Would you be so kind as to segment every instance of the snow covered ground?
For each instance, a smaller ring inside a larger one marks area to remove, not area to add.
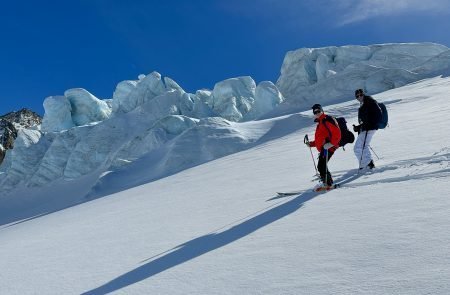
[[[390,127],[377,133],[373,140],[373,148],[380,158],[375,160],[377,167],[374,171],[355,176],[357,163],[350,146],[336,153],[329,165],[336,181],[354,176],[351,182],[339,189],[323,194],[312,193],[314,168],[309,150],[302,144],[305,133],[312,136],[314,126],[310,112],[254,122],[236,123],[233,127],[241,134],[256,138],[253,147],[151,182],[147,175],[153,157],[144,157],[122,172],[105,175],[95,190],[85,197],[96,175],[89,175],[71,182],[62,182],[36,190],[35,196],[12,198],[0,208],[0,294],[338,294],[450,294],[450,189],[447,184],[450,179],[450,127],[447,118],[450,111],[450,78],[437,77],[375,95],[376,100],[386,102],[390,115]],[[350,125],[356,121],[357,100],[325,107],[327,113],[346,116]],[[276,191],[303,190],[300,194],[289,197],[276,197]],[[121,187],[120,182],[141,184],[133,188]]]

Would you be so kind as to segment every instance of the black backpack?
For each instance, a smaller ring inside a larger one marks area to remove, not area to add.
[[[348,128],[346,124],[347,122],[345,118],[343,117],[339,117],[335,118],[338,124],[338,126],[341,132],[341,138],[339,144],[340,147],[344,147],[346,144],[354,142],[355,138],[354,134]],[[330,122],[335,125],[335,121],[331,118],[334,118],[330,116],[325,116],[325,120]],[[331,136],[331,132],[327,126],[328,125],[324,124],[330,134],[330,138]]]
[[[379,122],[378,123],[378,129],[384,129],[388,124],[388,114],[387,109],[384,103],[378,103],[378,105],[381,111],[381,118]]]

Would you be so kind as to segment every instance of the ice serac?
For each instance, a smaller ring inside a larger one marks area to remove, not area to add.
[[[7,160],[1,167],[1,171],[6,171],[8,172],[0,175],[0,187],[3,192],[7,191],[11,189],[30,178],[35,172],[39,166],[39,162],[48,149],[49,143],[42,137],[42,133],[38,130],[24,129],[20,129],[14,144],[14,148],[7,152]]]
[[[251,77],[247,76],[232,78],[220,82],[215,85],[212,94],[212,109],[222,117],[228,120],[237,122],[242,120],[245,115],[250,111],[254,102],[256,83]]]
[[[73,89],[66,91],[65,96],[55,96],[47,98],[44,103],[46,111],[41,134],[37,131],[41,139],[27,145],[29,149],[25,150],[20,146],[12,152],[7,152],[1,175],[0,188],[1,193],[5,194],[19,184],[29,187],[45,185],[57,179],[74,179],[89,174],[101,173],[110,167],[113,169],[128,163],[143,155],[165,144],[173,138],[195,125],[199,118],[208,117],[214,113],[204,101],[194,94],[187,93],[174,81],[168,78],[164,80],[167,88],[160,88],[164,85],[154,80],[159,77],[155,73],[146,76],[142,75],[136,83],[122,82],[125,87],[117,87],[124,92],[115,96],[133,100],[135,104],[129,112],[119,111],[110,117],[111,109],[106,101],[100,101],[83,89]],[[33,161],[28,161],[28,152],[45,151],[36,153]],[[17,173],[27,162],[27,170],[34,173]],[[88,124],[96,121],[98,124]]]
[[[420,73],[434,73],[438,75],[444,75],[449,76],[450,74],[450,50],[441,53],[431,58],[419,66],[412,70],[415,72]]]
[[[313,48],[304,48],[286,53],[281,70],[281,74],[276,84],[285,98],[287,103],[279,108],[293,111],[309,107],[313,102],[328,103],[335,103],[352,98],[354,89],[361,88],[372,94],[398,87],[425,77],[441,67],[440,63],[445,62],[445,54],[450,49],[442,45],[431,43],[400,43],[398,44],[385,44],[365,46],[352,46]]]
[[[34,175],[24,175],[22,181],[27,186],[41,186],[60,178],[67,179],[74,179],[92,173],[101,172],[109,167],[116,168],[132,161],[146,153],[162,145],[185,130],[195,125],[195,119],[182,115],[184,112],[189,113],[195,108],[195,104],[186,94],[177,90],[173,90],[160,95],[127,113],[118,114],[98,124],[92,124],[69,129],[64,132],[51,132],[42,134],[45,141],[36,142],[35,145],[47,150],[36,164]],[[12,160],[21,162],[17,157]]]
[[[103,121],[111,116],[111,109],[107,102],[97,98],[86,90],[81,88],[76,88],[65,91],[64,96],[52,96],[45,99],[43,104],[45,112],[42,124],[42,132],[57,132],[69,129],[75,126],[80,126],[95,122]]]
[[[120,111],[125,112],[129,111],[133,109],[133,107],[128,106],[127,99],[130,94],[136,89],[137,81],[130,80],[126,80],[119,83],[118,83],[115,90],[113,94],[112,107],[113,114],[114,113]],[[136,107],[136,103],[132,106]]]
[[[113,112],[121,112],[125,113],[133,110],[137,107],[166,92],[166,89],[161,76],[158,72],[153,72],[147,76],[141,75],[139,81],[123,81],[118,84],[114,93],[112,102]],[[170,85],[174,88],[174,83]]]
[[[259,83],[255,91],[255,96],[254,103],[251,109],[244,117],[244,121],[252,120],[257,119],[261,116],[271,111],[276,106],[284,101],[284,99],[281,93],[278,89],[272,82],[268,81],[264,81]]]
[[[114,162],[118,152],[131,141],[135,140],[138,137],[145,137],[147,133],[154,129],[159,120],[172,115],[180,115],[182,111],[180,107],[183,96],[179,91],[171,91],[158,96],[137,107],[130,112],[117,114],[110,119],[89,128],[87,133],[74,146],[65,166],[64,171],[64,178],[73,179],[94,172],[99,169],[105,169]]]
[[[75,126],[71,116],[72,109],[71,105],[67,97],[63,96],[50,96],[44,100],[43,104],[45,112],[42,123],[42,131],[47,132],[55,132],[59,131],[66,130]]]
[[[80,126],[88,124],[94,122],[102,121],[108,118],[111,114],[111,110],[106,102],[97,98],[86,90],[81,88],[76,88],[67,90],[64,94],[67,98],[70,103],[72,109],[71,112],[73,121],[76,126]]]
[[[43,155],[35,172],[29,179],[26,179],[26,185],[34,187],[37,186],[43,186],[55,180],[62,178],[64,174],[68,160],[77,144],[88,136],[89,133],[93,126],[85,126],[77,128],[71,128],[64,132],[50,133],[42,134],[46,140],[44,142],[47,149],[44,155]],[[95,153],[95,151],[91,151],[90,152]]]
[[[185,92],[179,84],[172,79],[168,77],[164,77],[164,83],[167,90],[168,91],[176,90],[181,92],[183,93]]]

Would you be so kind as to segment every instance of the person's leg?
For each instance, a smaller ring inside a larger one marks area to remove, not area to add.
[[[333,184],[333,181],[331,173],[329,171],[328,166],[326,153],[322,151],[319,156],[318,166],[318,170],[320,174],[321,179],[324,184],[331,185]],[[335,153],[328,151],[328,162],[332,156]]]
[[[358,136],[354,146],[354,152],[359,164],[359,168],[361,168],[366,167],[372,160],[373,162],[370,146],[371,141],[376,131],[375,130],[371,130],[369,131],[362,131]]]
[[[376,131],[377,130],[371,130],[367,132],[367,134],[365,146],[362,152],[362,154],[361,167],[365,167],[369,165],[369,163],[373,162],[373,160],[370,145],[373,137]]]
[[[326,179],[327,181],[327,185],[331,186],[332,184],[333,186],[333,182],[334,182],[328,166],[329,164],[329,162],[334,153],[335,152],[332,152],[328,151],[328,161],[326,166],[327,170],[327,175]]]
[[[354,153],[356,158],[358,162],[359,168],[361,168],[361,160],[363,149],[364,141],[366,136],[366,132],[364,131],[359,133],[355,142],[354,147]]]
[[[318,162],[318,168],[317,166],[320,176],[321,180],[324,184],[325,180],[326,170],[326,160],[325,155],[322,151],[319,155]]]

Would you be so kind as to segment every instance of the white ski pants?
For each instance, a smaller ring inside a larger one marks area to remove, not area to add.
[[[376,131],[377,130],[371,130],[367,131],[362,131],[358,136],[354,146],[354,152],[358,162],[360,168],[366,167],[372,160],[372,156],[370,146],[371,141]]]

